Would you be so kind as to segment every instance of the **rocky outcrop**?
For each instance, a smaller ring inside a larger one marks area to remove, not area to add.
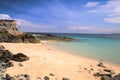
[[[0,32],[7,32],[11,34],[18,33],[19,33],[18,30],[17,21],[15,20],[0,20]]]
[[[16,62],[21,62],[29,60],[29,56],[28,58],[25,54],[21,53],[14,54],[12,53],[8,50],[0,50],[0,63],[6,63],[10,61],[11,60],[18,61]]]
[[[64,37],[58,36],[54,34],[50,34],[42,33],[44,34],[39,34],[31,33],[34,35],[39,39],[42,40],[48,40],[61,41],[74,41],[76,39],[68,37]]]
[[[31,34],[23,33],[17,35],[13,35],[8,33],[0,33],[1,34],[0,37],[0,42],[6,42],[19,43],[40,43],[40,40],[36,38],[36,37]]]

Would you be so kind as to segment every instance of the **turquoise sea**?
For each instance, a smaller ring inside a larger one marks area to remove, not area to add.
[[[104,61],[112,63],[119,65],[120,65],[120,37],[119,35],[115,35],[109,34],[111,35],[107,35],[101,34],[103,35],[91,34],[79,34],[81,35],[77,34],[58,34],[56,35],[62,36],[66,36],[71,37],[76,39],[76,41],[70,42],[53,42],[49,44],[56,48],[62,50],[72,53],[77,54],[81,56],[88,57],[96,59],[99,59],[97,60],[102,59]]]

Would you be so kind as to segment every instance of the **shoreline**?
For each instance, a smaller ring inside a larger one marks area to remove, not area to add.
[[[41,80],[37,78],[39,77],[43,80],[44,76],[49,76],[50,78],[50,80],[56,80],[54,79],[60,80],[64,77],[70,78],[70,80],[96,80],[96,79],[93,75],[93,73],[97,72],[100,68],[97,66],[98,62],[98,59],[96,62],[96,60],[84,57],[75,55],[64,51],[59,50],[47,44],[47,42],[43,42],[43,44],[41,43],[37,44],[39,43],[1,43],[1,45],[5,46],[5,48],[9,50],[13,53],[17,53],[20,52],[25,54],[31,58],[29,59],[31,60],[27,61],[21,63],[25,66],[21,67],[20,67],[17,65],[19,64],[14,62],[14,67],[8,69],[7,73],[11,74],[12,75],[20,73],[26,73],[30,75],[31,76],[31,80]],[[120,67],[105,62],[105,67],[106,65],[108,69],[111,69],[115,71],[117,75],[120,71]],[[50,76],[49,74],[51,73],[55,75],[54,76]],[[93,70],[95,71],[90,71],[91,68],[95,69]],[[85,70],[86,69],[88,70]]]
[[[89,59],[95,61],[99,61],[101,59],[98,59],[90,57],[79,55],[81,54],[74,53],[64,50],[53,47],[55,46],[49,45],[52,44],[50,43],[54,41],[45,41],[46,42],[42,41],[48,45],[46,46],[48,46],[56,50],[64,52],[68,54],[69,55],[71,55],[84,58],[87,59]],[[120,64],[109,62],[111,61],[107,61],[103,60],[103,62],[106,62],[104,63],[109,64],[115,66],[120,67]]]

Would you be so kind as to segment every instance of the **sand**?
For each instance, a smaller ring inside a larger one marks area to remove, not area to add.
[[[83,57],[76,55],[70,54],[72,53],[66,53],[68,52],[58,50],[50,46],[49,46],[44,42],[40,43],[36,43],[38,44],[32,43],[0,43],[1,45],[5,46],[5,48],[9,50],[13,53],[15,54],[18,53],[23,53],[29,57],[30,57],[30,60],[23,62],[20,63],[23,64],[23,67],[19,66],[19,62],[14,62],[13,60],[14,66],[9,68],[8,69],[6,73],[8,73],[13,76],[19,74],[29,74],[31,79],[32,80],[44,80],[44,76],[48,76],[50,79],[51,80],[62,80],[63,77],[68,78],[71,80],[100,80],[93,76],[93,72],[94,73],[101,69],[97,66],[98,62],[98,60],[91,59]],[[104,62],[105,66],[109,69],[111,69],[118,73],[120,72],[120,66],[112,65],[114,64],[109,64]],[[90,69],[93,68],[93,71]],[[53,74],[52,76],[49,74]],[[85,70],[86,69],[88,70]]]

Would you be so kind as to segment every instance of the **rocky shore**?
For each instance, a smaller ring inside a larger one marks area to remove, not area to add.
[[[6,42],[19,43],[40,43],[40,39],[37,38],[31,34],[23,33],[22,32],[16,35],[15,33],[13,36],[13,34],[2,32],[0,32],[0,42]]]
[[[7,69],[7,68],[15,66],[14,65],[12,61],[21,62],[25,61],[29,60],[29,57],[28,57],[22,53],[12,54],[14,53],[11,53],[8,49],[7,51],[3,45],[0,45],[0,80],[30,80],[30,76],[27,74],[22,74],[21,76],[17,76],[20,74],[12,76],[10,76],[10,75],[6,73]],[[22,65],[20,62],[19,66],[23,66]],[[24,78],[19,78],[22,76]]]

